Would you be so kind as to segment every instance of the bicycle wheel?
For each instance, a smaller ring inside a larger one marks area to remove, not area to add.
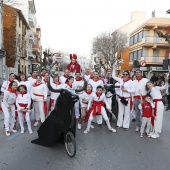
[[[73,132],[68,131],[65,136],[65,145],[67,153],[71,158],[75,156],[76,152],[76,142],[73,134],[71,133]]]

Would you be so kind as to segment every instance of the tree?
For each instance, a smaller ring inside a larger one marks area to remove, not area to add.
[[[107,74],[108,69],[112,67],[116,60],[120,58],[121,54],[122,51],[124,46],[126,45],[127,41],[127,35],[119,31],[116,31],[112,33],[112,35],[108,32],[101,33],[100,35],[93,39],[93,46],[92,50],[94,55],[97,55],[100,61],[99,62],[99,69],[103,68]]]

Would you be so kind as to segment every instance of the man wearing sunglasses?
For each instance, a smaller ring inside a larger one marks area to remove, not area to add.
[[[149,80],[147,78],[143,78],[142,74],[140,70],[136,70],[135,74],[136,78],[137,79],[133,80],[134,85],[135,87],[134,100],[134,105],[136,116],[136,127],[135,131],[138,132],[140,130],[141,122],[140,111],[138,107],[138,106],[140,103],[141,98],[144,102],[145,97],[147,93],[145,86],[146,88],[146,84]]]

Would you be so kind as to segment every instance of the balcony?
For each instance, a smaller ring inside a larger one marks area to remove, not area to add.
[[[28,58],[31,59],[35,59],[36,57],[33,53],[32,49],[29,49],[28,52]]]
[[[29,5],[29,9],[34,15],[36,13],[35,9],[35,5],[33,0],[28,0]]]
[[[161,64],[164,62],[162,61],[166,58],[163,56],[152,56],[150,57],[143,57],[144,59],[144,61],[145,59],[147,63]]]
[[[32,44],[36,43],[35,42],[33,31],[30,29],[29,32],[29,42]]]
[[[161,47],[169,47],[169,45],[167,41],[166,42],[164,38],[154,37],[145,37],[143,38],[142,39],[142,43],[144,47],[150,47],[154,48]]]
[[[33,28],[35,27],[35,19],[33,14],[29,14],[29,23],[32,29]]]

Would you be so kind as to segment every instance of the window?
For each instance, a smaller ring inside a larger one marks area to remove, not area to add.
[[[138,50],[137,53],[137,59],[140,59],[142,56],[142,50]]]
[[[142,31],[138,33],[138,40],[139,42],[142,41],[142,36],[143,32]]]
[[[133,41],[134,37],[135,36],[130,37],[130,45],[133,45]]]
[[[137,51],[135,51],[134,54],[134,60],[137,60]]]
[[[133,53],[134,52],[130,53],[130,61],[133,61]]]
[[[137,33],[134,37],[134,44],[138,42],[138,35]]]

